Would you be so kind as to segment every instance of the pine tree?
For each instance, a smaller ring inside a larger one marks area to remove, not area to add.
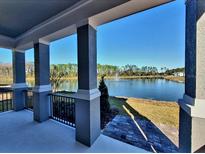
[[[101,78],[99,86],[99,91],[101,92],[100,101],[101,112],[102,112],[106,113],[110,111],[109,96],[108,89],[105,83],[104,79],[105,75],[104,74]]]
[[[110,113],[109,95],[107,86],[106,85],[104,79],[105,75],[104,74],[101,78],[99,86],[99,91],[101,92],[100,101],[100,106],[101,122],[101,128],[103,129],[106,124],[106,121],[109,121],[109,116],[108,116]]]

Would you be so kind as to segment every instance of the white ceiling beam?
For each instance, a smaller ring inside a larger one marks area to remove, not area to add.
[[[113,21],[130,15],[135,13],[144,11],[158,6],[164,4],[168,3],[175,0],[130,0],[130,1],[118,6],[93,16],[90,18],[92,22],[95,26],[97,26]]]

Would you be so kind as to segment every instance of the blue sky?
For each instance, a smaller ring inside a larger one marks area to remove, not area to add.
[[[103,64],[109,64],[121,66],[127,64],[134,64],[140,67],[146,65],[150,66],[174,68],[177,67],[184,67],[185,33],[185,9],[184,0],[177,0],[177,1],[158,7],[114,21],[108,24],[102,25],[97,28],[97,41],[98,63]],[[50,60],[52,64],[65,63],[77,63],[77,36],[73,35],[63,39],[52,42],[50,48]],[[11,62],[11,51],[8,55],[7,49],[0,49],[0,62]],[[26,51],[26,62],[34,61],[33,54],[33,49],[29,49],[31,50]]]

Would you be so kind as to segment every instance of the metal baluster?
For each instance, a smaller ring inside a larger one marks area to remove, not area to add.
[[[5,106],[4,108],[5,100],[5,91],[3,94],[3,107],[2,105],[3,109],[3,113],[5,110]]]
[[[8,92],[6,92],[6,109],[8,112],[9,108],[8,110],[8,105],[9,101],[8,103],[9,99],[8,96]]]
[[[69,123],[69,114],[68,116],[69,112],[69,108],[68,99],[70,98],[66,98],[66,120],[68,125]]]
[[[52,99],[53,109],[53,118],[54,118],[56,111],[55,104],[55,100],[54,95],[52,95]]]
[[[25,108],[28,109],[29,108],[29,104],[28,106],[29,102],[29,93],[28,95],[29,91],[25,91],[25,101],[26,99],[25,104]]]
[[[69,99],[70,109],[70,123],[72,127],[73,124],[73,116],[72,103],[72,98]]]
[[[59,103],[60,113],[58,114],[60,114],[59,118],[61,122],[63,122],[62,117],[62,98],[63,97],[59,96],[60,100]]]
[[[60,116],[61,114],[60,120],[63,122],[61,123],[65,122],[63,120],[63,102],[62,104],[63,100],[63,98],[64,97],[60,96],[60,111],[61,109]]]
[[[56,100],[54,101],[55,103],[55,119],[56,119],[57,107],[57,101],[55,95],[52,97]]]
[[[58,98],[58,117],[60,117],[60,95]],[[60,121],[60,118],[57,119]]]
[[[62,120],[63,118],[63,123],[67,123],[65,121],[65,99],[66,98],[62,97],[62,107],[63,111],[62,112],[63,116]]]
[[[10,92],[11,102],[10,101],[11,105],[11,108],[14,109],[13,102],[13,96],[12,92]]]
[[[69,122],[71,127],[72,125],[73,122],[72,121],[72,109],[71,98],[69,98]]]
[[[61,111],[61,120],[64,124],[63,115],[63,97],[61,95],[61,101],[60,105]]]
[[[2,112],[2,99],[3,101],[2,93],[0,93],[0,112]]]
[[[72,103],[73,113],[73,125],[75,128],[75,99],[72,99]]]
[[[53,107],[52,102],[52,95],[49,95],[50,101],[50,117],[54,116],[53,115],[53,108],[52,105]]]

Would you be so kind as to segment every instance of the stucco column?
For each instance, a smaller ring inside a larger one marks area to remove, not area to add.
[[[77,97],[76,102],[76,140],[88,146],[91,146],[100,134],[100,93],[97,87],[97,60],[96,37],[96,31],[91,25],[87,24],[77,28],[78,53],[78,90],[76,96]]]
[[[49,119],[50,111],[50,106],[49,93],[51,92],[50,77],[50,71],[49,52],[49,45],[47,44],[39,42],[34,44],[34,49],[35,69],[35,86],[33,90],[34,102],[33,106],[34,116],[34,120],[40,122],[44,121]]]
[[[185,93],[183,99],[179,100],[180,109],[180,113],[179,144],[180,152],[194,152],[200,148],[205,145],[205,85],[205,13],[204,15],[205,9],[205,0],[186,0],[186,39],[185,62]]]
[[[13,91],[13,102],[14,110],[16,111],[23,110],[25,105],[25,94],[24,90],[28,89],[27,88],[25,77],[25,53],[26,52],[22,51],[13,50],[12,54],[13,76],[13,83],[12,87]]]

